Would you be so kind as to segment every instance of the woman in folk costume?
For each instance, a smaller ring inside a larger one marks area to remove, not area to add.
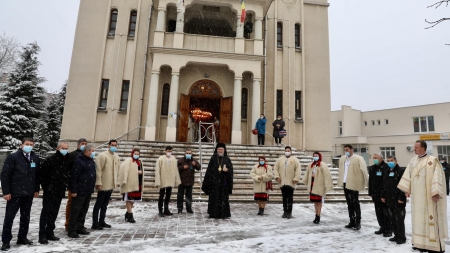
[[[133,207],[135,201],[142,201],[143,177],[143,166],[141,161],[139,160],[140,150],[139,148],[133,148],[131,153],[131,157],[125,159],[121,164],[119,171],[119,182],[120,192],[123,196],[123,201],[126,201],[126,205],[127,211],[125,215],[125,221],[132,223],[136,223],[135,222],[132,211]]]
[[[269,199],[269,195],[268,193],[269,189],[272,190],[272,186],[271,182],[272,178],[272,167],[266,163],[266,160],[264,156],[261,156],[258,163],[252,169],[250,173],[251,176],[254,181],[254,200],[257,201],[259,207],[259,211],[257,215],[264,215],[264,209],[266,204]]]
[[[314,222],[316,224],[320,224],[320,218],[323,200],[323,199],[327,192],[333,189],[333,183],[331,175],[328,167],[325,162],[322,162],[322,154],[317,151],[313,153],[313,159],[314,161],[309,164],[306,171],[302,181],[306,185],[308,190],[310,193],[310,201],[314,203],[315,211],[316,214]]]
[[[208,213],[210,218],[221,218],[223,219],[231,217],[229,201],[229,194],[232,194],[233,184],[233,166],[230,159],[227,155],[226,148],[224,143],[218,143],[214,153],[209,162],[203,181],[202,190],[207,195],[209,195],[208,206]]]

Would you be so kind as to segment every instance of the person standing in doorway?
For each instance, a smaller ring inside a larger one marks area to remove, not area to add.
[[[259,156],[259,162],[251,169],[250,175],[253,180],[254,190],[254,200],[257,201],[259,207],[259,211],[256,215],[264,215],[264,211],[266,204],[269,199],[269,190],[272,190],[272,167],[266,162],[266,158],[263,156]]]
[[[108,143],[108,150],[101,153],[96,159],[96,189],[98,190],[96,202],[93,209],[93,217],[92,229],[98,230],[102,230],[104,228],[111,228],[111,226],[105,222],[107,208],[110,200],[113,189],[115,189],[117,184],[117,177],[119,169],[120,164],[120,160],[119,156],[115,153],[117,149],[118,145],[117,140],[110,140]],[[100,212],[100,218],[98,217]]]
[[[283,120],[281,115],[278,115],[276,120],[272,124],[274,128],[273,131],[273,138],[274,136],[276,146],[281,146],[281,141],[283,137],[284,136],[280,136],[280,131],[284,129],[285,125],[285,124],[284,120]]]
[[[440,160],[441,163],[445,174],[446,190],[446,194],[449,195],[449,187],[450,169],[450,164],[448,164],[445,157],[443,155]]]
[[[180,175],[181,183],[178,187],[177,202],[178,214],[182,213],[183,207],[183,201],[184,195],[186,198],[185,200],[186,204],[186,209],[188,213],[193,213],[192,206],[192,191],[194,183],[195,175],[195,171],[201,170],[201,164],[197,160],[193,158],[192,149],[186,149],[185,156],[178,159],[177,164],[179,175]]]
[[[266,128],[266,124],[267,120],[263,114],[261,114],[259,119],[257,120],[255,128],[257,129],[258,133],[258,145],[264,145],[265,139]]]
[[[359,191],[365,190],[368,182],[367,167],[364,159],[360,156],[353,153],[353,146],[347,143],[344,147],[345,156],[344,156],[339,160],[339,164],[338,185],[344,188],[344,192],[348,208],[349,216],[350,220],[349,224],[344,227],[351,228],[357,230],[361,229],[361,212],[359,198]]]
[[[170,145],[165,148],[165,155],[159,157],[156,162],[155,173],[155,185],[159,190],[159,198],[158,203],[159,217],[170,216],[174,214],[169,210],[169,206],[172,188],[178,186],[181,182],[180,177],[177,166],[177,160],[172,154],[173,149]],[[164,204],[164,213],[163,210],[163,202]]]

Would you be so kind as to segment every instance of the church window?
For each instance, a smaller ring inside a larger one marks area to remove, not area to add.
[[[128,37],[134,37],[135,35],[137,19],[137,11],[131,11],[130,15],[129,28]]]
[[[120,109],[118,110],[122,111],[126,111],[127,109],[128,103],[128,99],[129,91],[130,81],[128,80],[123,80],[122,89],[121,98]]]
[[[109,79],[103,79],[101,84],[100,99],[99,105],[99,109],[104,110],[106,110],[107,102],[108,93],[109,87]]]
[[[167,83],[166,82],[163,86],[162,98],[161,115],[167,116],[168,114],[169,101],[170,85]]]
[[[283,91],[281,90],[277,90],[276,97],[276,116],[284,114],[283,113]]]
[[[112,9],[111,11],[110,18],[110,22],[108,36],[114,36],[115,34],[117,24],[118,14],[118,10],[116,9]]]
[[[301,40],[300,33],[300,24],[295,24],[295,47],[296,49],[300,49],[301,47],[301,42],[300,38]]]
[[[283,44],[282,38],[283,36],[282,31],[283,29],[282,22],[278,22],[277,25],[277,46],[278,48],[282,48]]]
[[[244,88],[242,89],[241,106],[241,119],[247,119],[247,115],[248,101],[248,89]]]

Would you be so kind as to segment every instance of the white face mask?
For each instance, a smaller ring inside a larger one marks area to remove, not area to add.
[[[171,157],[172,153],[171,152],[167,152],[166,155],[167,157]]]
[[[289,157],[291,154],[291,152],[285,152],[285,156]]]

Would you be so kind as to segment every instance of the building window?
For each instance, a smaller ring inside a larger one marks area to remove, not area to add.
[[[438,159],[446,158],[447,163],[449,163],[450,161],[449,162],[450,156],[450,145],[444,145],[442,146],[437,146],[438,152]]]
[[[109,80],[107,79],[103,79],[102,81],[100,95],[99,109],[105,110],[107,105],[107,101],[109,86]]]
[[[168,114],[169,101],[170,85],[167,83],[166,82],[163,86],[162,98],[161,115],[167,116]]]
[[[128,37],[134,37],[135,35],[136,28],[137,16],[137,11],[131,11],[130,15],[129,28]]]
[[[385,123],[386,125],[389,124],[389,120],[387,119],[385,119]]]
[[[111,12],[110,18],[110,22],[108,36],[114,36],[115,34],[117,24],[118,14],[118,10],[116,9],[112,9]]]
[[[301,48],[300,33],[300,24],[295,24],[295,47],[296,49],[300,49]]]
[[[367,121],[362,122],[364,123],[364,126],[367,126]]]
[[[381,121],[379,120],[377,120],[377,124],[380,125],[381,125]]]
[[[301,103],[301,91],[295,91],[295,119],[298,120],[302,119],[301,108],[302,110]]]
[[[277,25],[277,46],[278,48],[282,48],[283,45],[282,40],[282,22],[278,22]]]
[[[393,156],[395,157],[395,147],[380,147],[381,153],[381,154],[385,160],[386,159],[388,158],[386,157]]]
[[[170,33],[172,33],[176,31],[176,20],[168,20],[167,23],[166,31]]]
[[[373,127],[374,125],[375,127],[375,121],[373,120],[371,122]]]
[[[283,91],[281,90],[277,90],[276,99],[276,116],[281,115],[282,117],[283,109]]]
[[[123,80],[122,89],[121,98],[120,109],[118,110],[122,111],[126,111],[127,109],[128,103],[128,99],[129,91],[130,81],[128,80]]]
[[[432,116],[422,116],[420,117],[413,117],[413,126],[414,132],[430,132],[435,131],[434,122],[434,117]]]
[[[339,121],[339,135],[341,136],[343,131],[342,130],[342,121]]]
[[[242,89],[241,100],[241,119],[247,119],[247,115],[248,101],[248,89],[244,88]]]

